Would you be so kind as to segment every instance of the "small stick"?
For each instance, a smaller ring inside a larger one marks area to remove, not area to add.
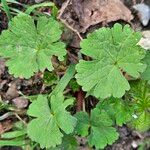
[[[67,0],[67,1],[62,7],[57,18],[58,19],[67,27],[71,30],[77,34],[81,41],[83,39],[78,31],[72,27],[63,19],[61,17],[65,10],[69,4],[71,0]]]
[[[60,10],[59,14],[57,18],[60,19],[65,10],[69,4],[71,0],[67,0],[67,1],[62,7]]]
[[[59,19],[64,25],[77,34],[81,41],[82,39],[83,41],[83,39],[78,31],[72,27],[64,20],[60,18]]]
[[[26,127],[27,125],[27,124],[16,112],[15,115]]]

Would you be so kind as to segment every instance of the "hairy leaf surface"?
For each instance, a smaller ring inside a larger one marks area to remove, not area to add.
[[[130,123],[132,127],[133,127],[137,130],[141,131],[145,131],[149,129],[150,129],[150,85],[146,82],[148,81],[136,80],[138,81],[134,81],[130,82],[131,88],[131,90],[129,92],[132,97],[134,104],[135,109],[135,113],[136,117],[133,119],[131,123]]]
[[[28,115],[35,117],[28,125],[27,130],[29,137],[34,141],[35,141],[40,144],[41,148],[45,148],[54,147],[62,143],[62,139],[63,135],[62,131],[63,131],[67,134],[68,134],[72,133],[76,124],[76,118],[70,115],[70,113],[66,111],[66,107],[72,104],[73,103],[73,99],[69,99],[64,101],[64,98],[62,94],[58,93],[57,95],[53,95],[51,96],[50,105],[47,98],[41,95],[38,98],[38,99],[33,102],[30,106],[28,111]]]
[[[146,55],[144,59],[144,61],[147,65],[147,67],[143,74],[142,73],[142,78],[148,81],[149,81],[150,84],[150,53],[149,49],[146,53]]]
[[[62,31],[60,30],[60,26],[58,22],[51,18],[41,17],[37,20],[37,24],[35,24],[34,20],[29,16],[25,14],[19,14],[19,15],[13,18],[9,25],[9,26],[8,30],[3,31],[1,36],[0,37],[0,56],[4,57],[9,59],[6,63],[9,69],[9,72],[15,76],[15,77],[19,77],[30,78],[36,72],[40,71],[44,71],[46,68],[51,71],[53,68],[51,61],[51,59],[53,55],[58,56],[59,60],[63,60],[63,57],[66,53],[65,49],[65,45],[61,42],[59,41]]]
[[[133,110],[134,110],[132,106],[130,106],[131,101],[130,103],[130,101],[125,101],[121,99],[115,98],[108,98],[110,99],[106,99],[101,102],[101,101],[98,103],[96,107],[100,109],[101,110],[105,110],[112,119],[113,120],[115,121],[116,125],[122,126],[122,125],[126,123],[132,119]]]
[[[137,130],[141,132],[144,132],[150,129],[150,113],[145,111],[145,112],[138,113],[137,116],[138,114],[137,118],[134,118],[131,123],[131,126],[135,128]]]
[[[103,149],[107,144],[111,145],[114,141],[118,139],[118,135],[119,136],[114,127],[112,127],[113,122],[112,121],[108,115],[105,111],[100,111],[99,109],[95,108],[96,109],[92,110],[90,118],[86,112],[80,112],[75,115],[77,118],[78,119],[76,129],[75,131],[80,135],[83,136],[88,136],[88,141],[91,146],[95,146],[98,149]]]
[[[92,61],[80,60],[79,65],[78,63],[76,67],[77,73],[76,77],[78,83],[82,86],[83,90],[92,93],[95,97],[106,98],[111,96],[116,97],[121,97],[131,88],[126,78],[124,77],[122,71],[127,73],[134,78],[138,78],[141,72],[143,72],[146,66],[146,65],[141,62],[141,60],[144,56],[144,50],[139,46],[137,44],[141,37],[141,35],[139,32],[135,32],[127,25],[123,27],[119,24],[115,24],[112,29],[106,28],[102,28],[88,35],[87,39],[82,40],[81,45],[81,50],[82,54],[86,55],[92,58]]]

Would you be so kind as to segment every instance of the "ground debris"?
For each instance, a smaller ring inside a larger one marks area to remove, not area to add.
[[[0,123],[0,135],[5,132],[10,130],[11,128],[12,130],[13,125],[12,121],[8,120],[1,122]]]
[[[18,85],[20,81],[19,79],[14,81],[13,80],[10,84],[9,82],[9,87],[6,93],[6,99],[9,100],[10,100],[19,96],[17,84]]]
[[[147,50],[150,50],[150,30],[147,30],[142,32],[143,37],[141,39],[138,44],[142,47]]]
[[[61,15],[61,19],[65,20],[71,27],[79,31],[80,32],[84,33],[90,26],[95,25],[99,23],[104,23],[106,24],[113,21],[122,20],[128,22],[130,22],[133,18],[133,17],[130,10],[119,0],[73,0],[64,8],[63,5],[60,11],[62,13]]]
[[[1,58],[0,59],[0,78],[2,74],[3,76],[5,69],[5,60]]]
[[[150,7],[144,3],[140,3],[142,4],[137,4],[133,6],[134,9],[138,11],[138,16],[140,20],[143,25],[143,26],[147,26],[149,22],[150,18]]]
[[[22,109],[27,107],[28,105],[28,100],[26,98],[22,97],[19,97],[12,99],[12,102],[15,106],[16,107],[19,109]]]

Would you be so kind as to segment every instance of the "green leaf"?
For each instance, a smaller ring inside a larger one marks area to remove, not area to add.
[[[57,83],[59,79],[59,77],[53,72],[45,71],[44,73],[43,80],[45,85],[47,86],[51,86],[55,84],[57,84]]]
[[[29,137],[34,141],[40,144],[41,148],[45,148],[54,147],[57,145],[61,144],[62,142],[63,132],[62,134],[61,130],[68,134],[72,133],[76,124],[76,118],[71,116],[70,113],[65,110],[67,106],[71,105],[73,103],[73,99],[69,99],[64,101],[64,98],[62,94],[58,93],[57,95],[51,95],[50,101],[50,105],[47,98],[41,95],[38,98],[38,99],[31,104],[28,111],[28,115],[29,115],[36,118],[31,121],[28,125],[27,130]]]
[[[146,53],[146,55],[144,59],[144,61],[147,65],[147,67],[143,74],[142,73],[142,78],[149,81],[150,83],[150,52],[149,49]]]
[[[63,137],[63,141],[61,147],[60,145],[61,149],[62,150],[77,150],[78,144],[76,138],[70,135],[66,135]]]
[[[95,108],[96,109],[92,110],[90,118],[86,113],[87,112],[80,112],[75,115],[76,116],[78,120],[77,122],[76,131],[79,135],[84,136],[88,135],[88,141],[90,145],[90,146],[94,146],[98,149],[104,149],[104,147],[108,144],[110,145],[116,141],[114,140],[117,140],[119,135],[114,127],[112,127],[113,122],[112,121],[108,115],[105,111],[100,111],[99,109]],[[89,135],[88,132],[88,131],[90,131]],[[89,119],[89,123],[88,121]]]
[[[139,80],[135,80],[137,81],[130,81],[131,88],[129,92],[129,93],[132,98],[132,99],[136,100],[136,103],[138,103],[142,102],[144,107],[145,105],[148,109],[150,106],[150,85],[146,82],[148,81]]]
[[[132,106],[129,105],[130,102],[129,101],[125,101],[121,99],[113,98],[108,98],[110,99],[106,99],[101,102],[101,101],[98,103],[96,107],[100,109],[101,110],[105,110],[109,115],[112,119],[113,120],[114,120],[117,125],[121,126],[126,123],[130,121],[132,119],[132,115],[134,110],[132,107]]]
[[[130,92],[129,90],[130,97],[131,95],[132,100],[134,103],[134,108],[135,114],[133,115],[137,116],[131,121],[129,125],[130,125],[136,129],[137,130],[142,131],[142,132],[147,130],[150,129],[150,85],[146,82],[148,81],[136,80],[138,81],[134,81],[130,82],[131,88]]]
[[[50,147],[52,148],[46,149],[49,150],[77,150],[78,149],[78,145],[77,141],[75,137],[71,135],[64,135],[64,136],[62,140],[62,144],[54,148]]]
[[[9,72],[15,76],[15,77],[19,77],[30,78],[34,73],[39,71],[43,71],[47,68],[50,71],[54,70],[53,69],[51,59],[53,55],[58,56],[58,60],[63,60],[63,57],[66,53],[65,49],[65,45],[61,42],[59,41],[62,31],[61,31],[59,23],[53,19],[52,18],[40,17],[39,18],[36,26],[34,20],[29,16],[25,14],[19,14],[19,15],[13,18],[9,25],[9,26],[8,30],[3,31],[1,36],[0,37],[0,56],[4,57],[9,59],[6,63],[9,69]]]
[[[11,20],[12,17],[10,12],[9,7],[7,3],[7,0],[1,0],[1,3],[4,10],[8,18],[8,20]]]
[[[60,92],[63,92],[66,87],[71,79],[72,79],[75,73],[75,65],[73,64],[71,64],[68,68],[65,74],[61,79],[58,84],[57,84],[55,88],[52,92],[51,94],[50,92],[50,96],[52,94],[56,94]]]
[[[134,118],[130,124],[132,128],[133,127],[137,130],[141,132],[144,132],[150,129],[150,113],[148,112],[142,112],[142,113],[137,115],[137,118]]]
[[[77,130],[74,130],[78,133],[77,134],[81,135],[83,137],[87,136],[89,133],[88,131],[90,127],[90,120],[88,114],[85,112],[81,112],[83,111],[76,113],[75,116],[77,119],[77,125],[75,129]]]
[[[1,138],[8,139],[14,138],[22,136],[26,134],[26,130],[18,130],[14,131],[8,132],[1,134]]]
[[[140,75],[140,73],[144,71],[147,66],[141,61],[145,54],[143,49],[139,46],[137,44],[141,37],[141,34],[138,32],[134,32],[127,24],[123,27],[119,24],[115,24],[112,29],[106,28],[102,28],[88,35],[87,39],[81,40],[81,53],[88,56],[94,60],[90,61],[80,60],[79,65],[78,63],[76,67],[77,73],[76,78],[78,83],[82,86],[83,90],[89,92],[93,95],[99,98],[106,98],[111,96],[116,97],[121,97],[131,88],[126,78],[123,76],[122,71],[126,72],[128,74],[134,78],[138,78]]]
[[[73,79],[70,80],[69,84],[70,88],[74,91],[72,92],[77,92],[80,88],[80,87],[76,81],[77,80],[73,78]]]
[[[21,146],[26,145],[26,142],[23,140],[17,139],[14,139],[10,140],[0,140],[0,144],[1,148],[3,146]]]

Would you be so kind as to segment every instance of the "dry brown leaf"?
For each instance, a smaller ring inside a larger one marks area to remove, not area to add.
[[[21,97],[17,97],[17,98],[12,99],[13,104],[19,109],[26,108],[28,105],[28,100],[25,98]]]
[[[11,128],[12,130],[13,124],[10,120],[5,120],[7,121],[0,122],[0,134],[1,134],[5,132],[10,130]]]
[[[130,22],[133,18],[133,17],[130,10],[119,0],[72,0],[72,3],[67,6],[67,7],[60,18],[68,22],[68,24],[76,29],[80,32],[84,32],[83,33],[91,26],[100,23],[108,23],[113,21],[122,20],[128,22]]]
[[[18,84],[20,80],[18,79],[19,80],[12,81],[9,85],[9,87],[6,93],[6,96],[7,100],[8,100],[18,97],[19,95],[17,87],[17,83]]]

